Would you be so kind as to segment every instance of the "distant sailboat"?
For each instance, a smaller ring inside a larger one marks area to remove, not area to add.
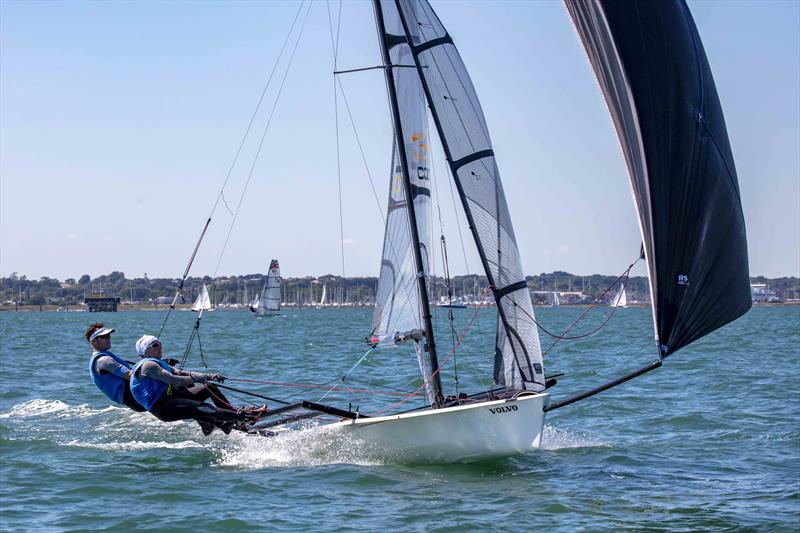
[[[619,290],[615,296],[611,304],[611,307],[623,307],[621,308],[627,307],[627,296],[625,284],[621,284]]]
[[[558,292],[553,291],[550,305],[554,307],[559,306],[560,306],[560,301]]]
[[[442,308],[466,308],[467,306],[461,298],[449,298],[445,296],[442,296],[436,306]]]
[[[209,295],[207,287],[204,283],[199,294],[191,309],[193,311],[199,312],[202,311],[212,311],[213,309]]]
[[[280,314],[281,292],[281,281],[279,264],[277,259],[273,259],[270,264],[268,274],[261,294],[250,306],[250,310],[259,316],[276,316]]]
[[[323,282],[323,286],[322,293],[320,301],[316,306],[318,308],[324,307],[326,304],[326,286]]]

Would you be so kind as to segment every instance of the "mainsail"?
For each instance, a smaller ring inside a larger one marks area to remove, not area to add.
[[[745,313],[751,306],[746,236],[737,178],[723,114],[710,68],[692,17],[684,0],[638,1],[566,0],[566,5],[584,45],[607,102],[626,160],[637,210],[650,279],[656,340],[664,357]]]
[[[206,285],[203,284],[198,296],[192,307],[192,311],[197,311],[208,310],[212,309],[212,306]]]
[[[279,264],[277,259],[272,259],[270,265],[266,281],[257,307],[266,311],[276,312],[280,310],[281,294],[281,281]]]
[[[484,116],[469,76],[449,35],[426,0],[382,0],[378,3],[387,27],[386,42],[399,44],[395,48],[407,51],[402,59],[412,62],[416,69],[405,68],[399,57],[393,58],[395,76],[412,77],[421,83],[478,249],[485,272],[497,303],[498,321],[495,345],[494,380],[499,384],[511,389],[544,390],[545,384],[540,345],[529,294],[509,213]]]
[[[424,358],[424,348],[422,306],[413,247],[412,231],[403,176],[403,163],[401,154],[405,154],[414,205],[415,219],[418,235],[423,274],[426,281],[429,270],[430,231],[431,193],[429,179],[429,147],[425,96],[416,71],[412,68],[396,68],[392,77],[401,124],[402,139],[395,136],[393,144],[389,194],[383,249],[373,322],[372,341],[381,344],[395,344],[407,339],[413,339],[422,375],[425,379],[429,400],[435,402]],[[395,9],[389,8],[396,15],[385,20],[389,58],[393,65],[413,65],[411,50],[402,36],[403,29]],[[402,150],[398,149],[397,143],[403,143]]]
[[[611,304],[611,307],[627,307],[627,294],[625,285],[621,283],[620,287]]]

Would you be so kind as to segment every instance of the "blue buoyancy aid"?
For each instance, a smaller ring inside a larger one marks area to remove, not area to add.
[[[149,358],[145,358],[140,361],[133,367],[131,379],[131,391],[137,402],[150,411],[153,405],[164,396],[168,388],[168,384],[142,376],[138,375],[138,371],[145,362],[150,361],[156,362],[164,368],[168,372],[173,373],[171,368],[163,359]]]
[[[91,378],[94,383],[108,398],[117,403],[122,404],[124,391],[127,384],[125,379],[114,374],[108,373],[100,373],[95,364],[98,358],[105,356],[112,357],[117,363],[131,370],[131,365],[126,361],[109,351],[100,351],[94,352],[89,362],[89,373]]]

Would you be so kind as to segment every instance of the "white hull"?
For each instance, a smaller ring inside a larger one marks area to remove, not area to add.
[[[498,400],[439,409],[388,416],[344,421],[325,426],[325,429],[337,429],[351,432],[355,445],[364,450],[365,455],[378,456],[391,461],[433,463],[467,462],[483,459],[522,454],[540,447],[545,417],[544,407],[549,403],[549,393],[522,396],[517,399]]]

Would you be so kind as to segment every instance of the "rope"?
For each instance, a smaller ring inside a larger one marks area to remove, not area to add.
[[[184,284],[197,253],[215,212],[221,200],[225,204],[226,208],[230,211],[224,198],[224,190],[230,179],[232,173],[251,128],[282,56],[306,0],[302,0],[280,52],[267,81],[238,148],[224,180],[208,218],[192,253],[184,272],[178,288],[165,318],[159,331],[158,337],[160,337],[177,302],[178,297],[182,295]]]
[[[206,385],[206,389],[213,398],[230,408],[231,410],[236,411],[237,407],[231,404],[223,397],[219,395],[214,392],[213,388]]]
[[[561,335],[556,335],[550,332],[539,323],[527,310],[520,306],[512,299],[513,304],[517,308],[534,324],[546,334],[556,340],[542,353],[543,356],[548,354],[554,348],[556,344],[562,340],[575,340],[588,337],[598,332],[608,323],[618,309],[615,307],[605,320],[596,328],[589,332],[579,335],[568,337],[567,334],[576,325],[593,309],[599,304],[603,298],[622,278],[626,279],[622,287],[627,287],[630,271],[641,259],[641,255],[637,260],[630,264],[626,270],[610,285],[605,290],[595,301],[566,328]]]
[[[333,80],[333,87],[335,123],[336,152],[337,170],[338,198],[340,233],[340,241],[342,268],[342,276],[346,277],[345,264],[345,255],[343,229],[343,212],[341,168],[341,156],[339,126],[339,110],[338,101],[337,78],[334,73]],[[334,39],[333,22],[331,16],[330,1],[326,2],[333,57],[333,70],[335,73],[337,69],[339,38],[340,34],[342,2],[340,0],[339,5],[338,17],[336,27],[336,34]]]
[[[340,381],[342,384],[348,376],[361,362],[365,360],[368,355],[374,350],[374,346],[371,346],[356,362],[352,367],[341,376]],[[320,402],[323,399],[334,390],[335,390],[338,384],[334,384],[330,389],[319,398]]]
[[[228,244],[245,196],[251,180],[273,118],[297,50],[313,3],[309,3],[298,34],[290,55],[271,110],[257,149],[234,214],[216,264],[213,277],[216,277],[219,270],[222,259],[226,251]]]
[[[440,239],[442,251],[443,265],[445,277],[445,283],[447,291],[448,301],[450,305],[448,308],[448,321],[451,332],[451,342],[455,345],[457,335],[454,324],[454,315],[452,305],[453,300],[452,297],[453,295],[449,270],[449,264],[447,252],[446,240],[444,235],[441,235]],[[453,353],[454,381],[456,395],[458,394],[459,388],[459,382],[457,366],[457,360],[454,348]]]
[[[236,392],[249,395],[255,397],[282,404],[287,405],[290,403],[288,402],[267,396],[258,394],[251,391],[249,391],[219,384],[218,383],[217,387]],[[230,378],[226,378],[226,380],[230,380]]]
[[[291,388],[316,389],[327,389],[329,385],[320,385],[300,383],[283,382],[266,380],[257,380],[238,378],[232,378],[228,377],[225,381],[230,381],[250,383],[276,385]],[[383,394],[396,396],[399,395],[406,395],[407,393],[403,392],[401,393],[385,391],[381,391],[355,389],[350,392],[356,392],[360,393],[363,392],[377,394]]]

